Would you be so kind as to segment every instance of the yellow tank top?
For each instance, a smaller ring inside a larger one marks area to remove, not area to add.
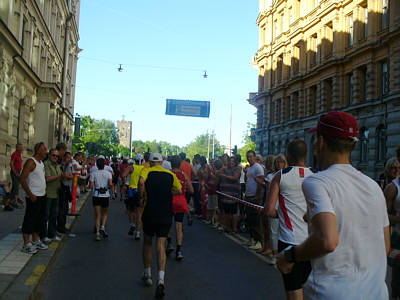
[[[130,177],[129,187],[135,189],[139,188],[138,187],[138,183],[140,176],[141,172],[144,167],[143,165],[134,165],[134,170]]]

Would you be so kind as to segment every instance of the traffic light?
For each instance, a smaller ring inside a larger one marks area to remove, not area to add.
[[[238,149],[237,146],[238,145],[235,145],[233,150],[233,154],[237,154]]]

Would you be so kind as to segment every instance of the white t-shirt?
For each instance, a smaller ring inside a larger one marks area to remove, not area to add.
[[[103,169],[104,170],[99,170],[91,174],[91,182],[94,182],[94,192],[93,196],[98,197],[108,197],[110,196],[109,191],[109,179],[113,179],[111,173]],[[100,194],[98,190],[101,188],[107,188],[107,190],[105,194]]]
[[[384,195],[377,183],[348,164],[336,164],[331,166],[326,170],[310,176],[303,183],[303,190],[307,201],[309,221],[318,213],[327,212],[335,214],[339,237],[339,244],[333,252],[312,260],[312,271],[308,279],[304,292],[304,299],[345,300],[361,299],[366,300],[388,299],[388,290],[385,282],[387,262],[383,228],[389,225]],[[311,224],[309,230],[313,230]]]
[[[307,204],[302,189],[302,184],[305,178],[314,173],[308,168],[292,166],[280,171],[281,175],[279,187],[280,187],[279,200],[278,215],[280,223],[279,230],[279,240],[288,244],[297,245],[301,244],[308,236],[308,226],[303,217],[307,211]]]
[[[254,196],[256,195],[257,187],[257,183],[255,179],[255,178],[260,176],[264,177],[264,171],[263,167],[259,164],[258,163],[254,163],[253,165],[248,168],[246,175],[247,180],[246,181],[246,196]]]

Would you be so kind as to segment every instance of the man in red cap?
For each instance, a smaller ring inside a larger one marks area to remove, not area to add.
[[[389,222],[386,210],[385,199],[381,190],[377,183],[350,165],[350,155],[358,139],[358,125],[356,119],[351,114],[337,111],[331,111],[320,118],[317,126],[311,130],[317,132],[317,138],[315,146],[318,164],[323,171],[308,177],[304,180],[302,188],[307,202],[307,213],[305,217],[309,224],[309,236],[301,245],[288,247],[278,255],[278,267],[284,273],[289,273],[295,262],[311,260],[312,270],[304,288],[304,299],[388,299],[388,290],[385,282],[387,261],[386,256],[390,247]]]

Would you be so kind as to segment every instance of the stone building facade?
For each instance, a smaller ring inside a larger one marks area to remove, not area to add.
[[[80,0],[2,0],[0,4],[0,178],[4,178],[8,172],[10,155],[13,151],[17,142],[23,143],[25,149],[24,157],[31,155],[34,144],[41,141],[47,144],[49,148],[54,147],[59,142],[65,142],[71,149],[75,93],[75,86],[79,33],[78,35]]]
[[[130,149],[131,148],[132,134],[132,122],[130,121],[123,120],[119,120],[117,121],[118,137],[120,142],[120,146],[121,145]]]
[[[349,112],[356,116],[360,129],[360,139],[355,150],[352,154],[352,164],[373,178],[377,178],[383,169],[384,161],[395,155],[395,149],[400,143],[400,1],[388,0],[260,0],[260,11],[257,19],[260,35],[259,49],[253,58],[253,64],[259,71],[258,92],[250,94],[248,102],[257,108],[257,126],[252,131],[252,138],[256,143],[258,152],[264,155],[284,153],[287,143],[295,137],[304,139],[311,149],[315,137],[306,131],[318,122],[318,117],[330,110],[341,110]],[[315,159],[309,150],[308,165],[315,165]]]

